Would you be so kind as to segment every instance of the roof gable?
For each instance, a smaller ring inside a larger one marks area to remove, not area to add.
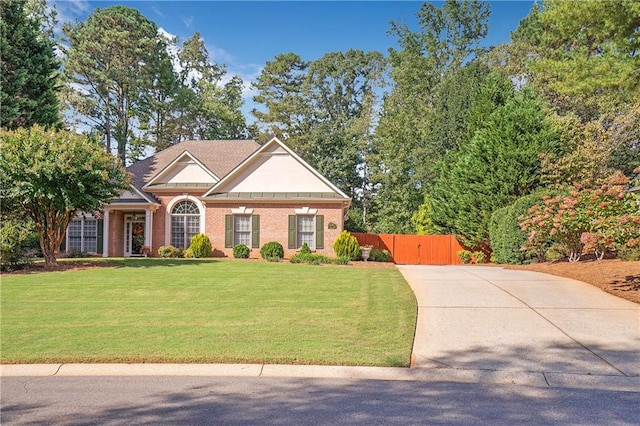
[[[108,204],[157,204],[157,202],[136,188],[132,185],[130,185],[128,190],[124,190],[117,198],[111,200]]]
[[[143,188],[167,186],[172,187],[184,187],[204,185],[208,187],[216,183],[219,179],[216,175],[193,156],[188,151],[184,151],[182,154],[155,175]]]
[[[149,183],[186,152],[198,161],[205,168],[218,177],[226,175],[245,159],[260,147],[254,140],[203,140],[201,141],[185,141],[158,152],[147,158],[131,165],[126,169],[131,173],[134,186],[140,189]],[[207,187],[212,185],[208,182]]]
[[[333,194],[335,198],[350,199],[344,193],[276,138],[275,138],[264,145],[204,194],[203,198],[217,194],[224,193],[298,193]]]

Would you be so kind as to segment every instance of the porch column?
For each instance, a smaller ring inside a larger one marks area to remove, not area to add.
[[[103,224],[103,236],[102,234],[103,242],[103,257],[108,257],[109,249],[109,240],[110,234],[109,223],[109,219],[110,211],[106,208],[104,209]]]
[[[149,208],[145,209],[145,244],[143,245],[148,246],[150,250],[152,246],[152,217],[151,210],[152,209]]]

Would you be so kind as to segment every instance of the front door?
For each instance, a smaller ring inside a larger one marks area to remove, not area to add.
[[[144,254],[142,249],[145,243],[145,215],[125,215],[125,230],[124,253],[124,257],[137,256],[141,256]]]

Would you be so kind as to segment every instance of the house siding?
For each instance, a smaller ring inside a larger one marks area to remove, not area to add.
[[[108,249],[108,256],[113,257],[119,257],[123,256],[124,250],[124,212],[115,210],[117,211],[109,211],[109,225],[110,229],[108,233],[108,238],[109,242]]]

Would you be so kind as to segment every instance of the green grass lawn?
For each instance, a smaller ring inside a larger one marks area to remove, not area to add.
[[[258,363],[401,366],[409,366],[416,319],[416,301],[409,287],[396,269],[299,265],[258,261],[209,260],[128,259],[118,262],[118,266],[79,270],[2,276],[1,285],[0,359],[2,363],[139,362],[230,363]]]

